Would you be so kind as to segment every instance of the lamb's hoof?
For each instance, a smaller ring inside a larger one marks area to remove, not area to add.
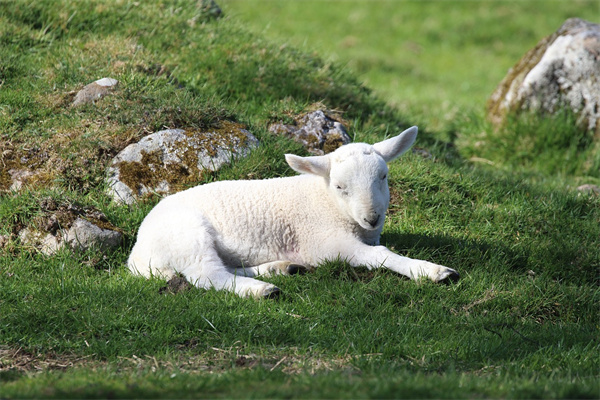
[[[286,268],[286,272],[290,275],[294,275],[297,274],[302,275],[308,272],[309,270],[306,266],[299,264],[290,263]]]
[[[267,289],[263,294],[263,298],[268,299],[276,299],[280,297],[281,291],[278,287],[274,287]]]
[[[442,272],[437,282],[439,283],[448,284],[455,283],[459,281],[460,277],[459,273],[456,271],[452,269],[448,268],[447,270]]]

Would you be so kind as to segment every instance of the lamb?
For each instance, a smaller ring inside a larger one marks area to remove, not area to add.
[[[128,267],[134,273],[148,277],[153,275],[168,278],[180,274],[197,287],[231,291],[242,297],[271,298],[280,295],[280,289],[272,284],[261,281],[255,277],[304,272],[329,259],[345,259],[353,266],[384,267],[413,279],[426,277],[436,282],[456,280],[459,276],[455,270],[425,261],[400,256],[379,244],[389,200],[387,163],[400,156],[412,146],[417,136],[417,127],[411,127],[397,136],[372,145],[361,143],[348,144],[327,155],[303,157],[286,154],[286,162],[301,175],[263,180],[222,181],[198,186],[164,198],[146,217],[140,227],[136,243],[128,260]]]

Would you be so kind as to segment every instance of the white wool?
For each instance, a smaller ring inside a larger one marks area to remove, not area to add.
[[[267,297],[280,290],[272,285],[253,278],[257,276],[290,272],[290,265],[314,267],[326,259],[346,258],[352,265],[383,266],[413,278],[425,276],[437,281],[458,276],[454,270],[434,264],[399,256],[378,244],[389,200],[386,161],[390,161],[409,149],[416,137],[417,129],[413,127],[394,138],[372,145],[358,143],[344,146],[326,156],[309,157],[285,156],[291,167],[303,174],[292,177],[246,181],[222,181],[199,186],[164,198],[150,213],[140,227],[137,240],[127,264],[133,272],[146,276],[156,275],[168,278],[179,272],[199,287],[231,290],[242,296]]]

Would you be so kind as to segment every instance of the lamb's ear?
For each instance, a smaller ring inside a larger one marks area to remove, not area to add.
[[[329,177],[330,165],[329,157],[325,156],[317,156],[301,157],[296,155],[290,154],[285,154],[286,161],[291,168],[300,173],[304,173],[318,175],[324,177]]]
[[[412,146],[416,139],[418,128],[414,126],[394,137],[375,144],[373,146],[376,151],[381,155],[386,162],[390,162],[404,153]]]

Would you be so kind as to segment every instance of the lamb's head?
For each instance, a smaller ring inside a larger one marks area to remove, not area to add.
[[[330,194],[336,201],[341,211],[345,213],[365,230],[381,230],[389,202],[389,191],[387,178],[388,170],[386,163],[391,161],[407,151],[415,141],[417,133],[417,127],[411,127],[397,136],[372,145],[361,143],[348,144],[339,148],[334,152],[323,156],[303,157],[287,154],[285,159],[291,167],[298,172],[316,175],[325,179]]]

